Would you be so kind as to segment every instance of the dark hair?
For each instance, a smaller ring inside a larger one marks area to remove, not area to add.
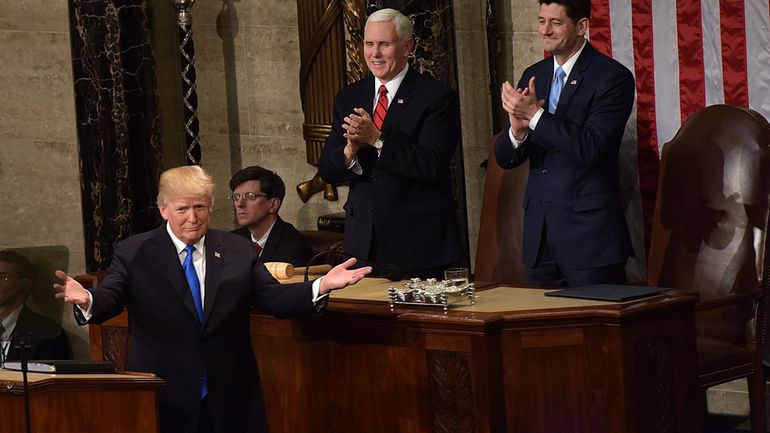
[[[14,251],[8,250],[0,251],[0,262],[6,262],[14,265],[20,279],[25,279],[32,280],[34,271],[32,263],[24,256]]]
[[[565,8],[567,16],[575,23],[584,18],[590,19],[591,7],[590,0],[539,0],[540,5],[544,4],[548,5],[553,3],[561,5]]]
[[[261,192],[265,194],[270,198],[278,198],[283,201],[285,194],[285,185],[282,179],[274,172],[259,166],[249,166],[240,170],[233,175],[229,183],[230,190],[234,191],[237,186],[247,181],[259,181]]]

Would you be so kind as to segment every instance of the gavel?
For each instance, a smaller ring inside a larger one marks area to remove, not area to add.
[[[315,265],[308,267],[294,267],[292,264],[284,262],[267,262],[263,264],[275,279],[287,279],[292,277],[297,274],[304,274],[307,269],[309,275],[321,275],[325,274],[332,269],[332,266],[327,264]]]

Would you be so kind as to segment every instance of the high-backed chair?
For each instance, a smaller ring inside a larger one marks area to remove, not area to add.
[[[767,294],[770,277],[768,266],[768,217],[770,197],[770,126],[765,118],[752,110],[724,105],[715,105],[703,109],[691,116],[663,149],[648,265],[649,285],[697,291],[700,297],[695,312],[698,355],[698,372],[702,396],[707,387],[744,377],[748,378],[752,432],[766,432],[765,405],[765,385],[762,358],[766,338]]]
[[[493,148],[496,136],[490,142],[488,148],[488,163],[480,221],[474,276],[475,281],[493,281],[527,287],[527,271],[521,257],[522,241],[523,213],[522,204],[528,177],[529,163],[527,162],[511,170],[504,170],[496,162]]]

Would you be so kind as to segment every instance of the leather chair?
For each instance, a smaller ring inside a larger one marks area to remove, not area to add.
[[[491,281],[516,285],[523,287],[527,287],[527,271],[522,259],[522,243],[523,211],[522,204],[528,177],[529,163],[527,162],[511,170],[504,170],[495,162],[494,147],[497,135],[490,142],[488,148],[488,164],[481,213],[474,274],[474,281]]]
[[[705,389],[711,386],[744,377],[748,378],[752,432],[766,432],[765,403],[765,382],[762,359],[766,339],[767,293],[770,276],[768,257],[768,216],[770,196],[770,126],[765,118],[752,110],[724,105],[716,105],[702,109],[689,118],[671,141],[663,147],[650,251],[648,259],[648,281],[649,285],[697,291],[699,296],[695,314],[700,392],[705,402]]]

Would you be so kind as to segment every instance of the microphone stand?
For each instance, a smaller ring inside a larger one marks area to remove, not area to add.
[[[20,351],[20,359],[23,382],[23,393],[25,412],[26,433],[31,433],[31,424],[30,403],[28,377],[28,361],[29,351],[31,348],[31,335],[27,334],[26,336],[14,336],[11,343],[14,348]]]
[[[322,251],[316,254],[312,257],[310,259],[307,263],[305,267],[304,276],[304,282],[309,282],[309,271],[311,266],[320,258],[333,254],[341,255],[342,257],[352,258],[356,257],[352,255],[343,251],[335,251],[325,250],[327,251]]]
[[[392,281],[400,281],[403,277],[403,273],[398,268],[393,265],[385,265],[381,267],[378,267],[366,260],[357,257],[344,251],[326,250],[328,251],[322,251],[314,255],[307,263],[305,267],[304,278],[305,283],[309,280],[309,272],[310,268],[319,258],[334,254],[349,258],[356,258],[357,262],[367,266],[372,266],[379,275]]]

